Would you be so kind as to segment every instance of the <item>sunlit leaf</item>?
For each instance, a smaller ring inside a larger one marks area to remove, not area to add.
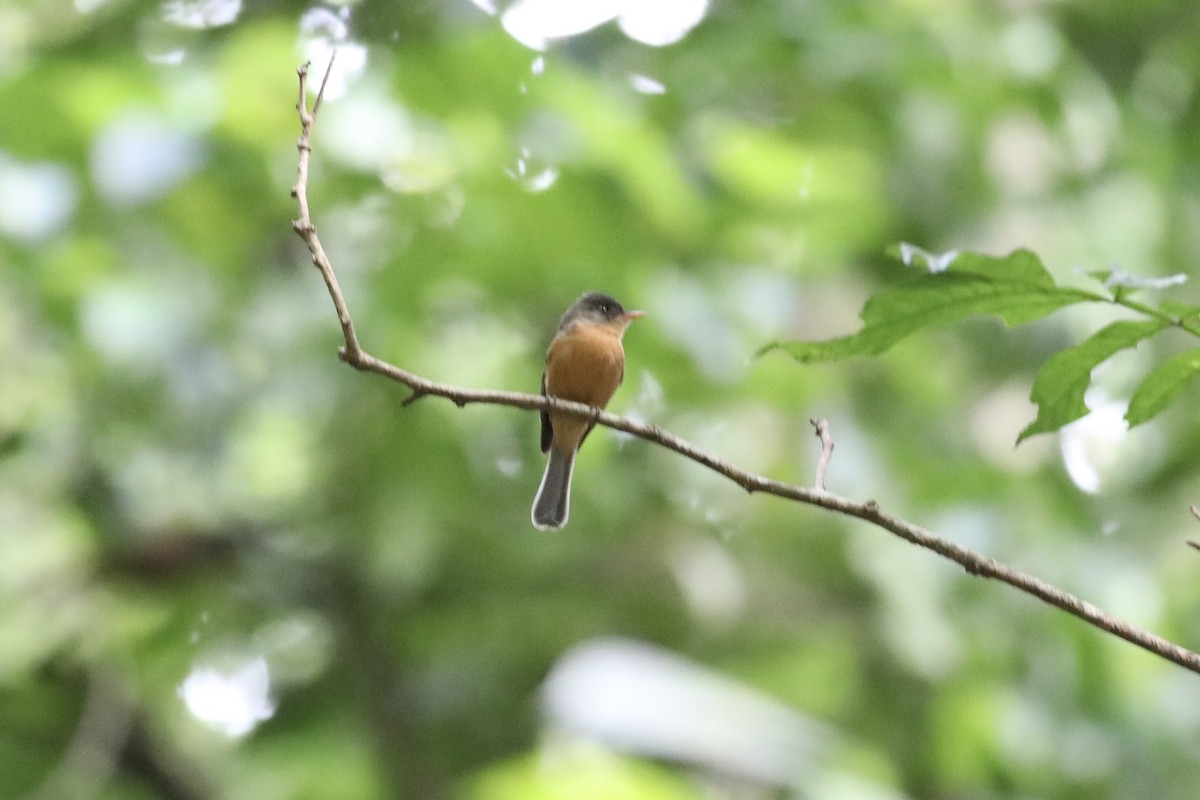
[[[889,254],[895,256],[906,266],[914,266],[918,261],[923,262],[928,272],[944,272],[959,255],[958,251],[952,250],[941,253],[934,253],[918,246],[907,242],[901,242],[897,247],[889,249]]]
[[[1119,351],[1133,346],[1142,340],[1162,330],[1167,324],[1161,320],[1138,321],[1125,320],[1110,324],[1079,344],[1055,354],[1041,368],[1032,388],[1031,399],[1038,407],[1037,418],[1019,434],[1017,443],[1035,434],[1053,431],[1087,414],[1089,410],[1084,401],[1084,395],[1090,384],[1091,370]]]
[[[1104,300],[1101,296],[1076,289],[1057,286],[1036,255],[1026,250],[1018,250],[1006,257],[996,258],[974,253],[960,253],[944,272],[924,274],[904,286],[879,292],[867,301],[861,313],[863,327],[857,334],[819,342],[796,342],[774,343],[763,348],[759,354],[779,347],[802,362],[830,361],[860,354],[878,354],[917,330],[944,326],[973,316],[997,315],[1010,327],[1028,323],[1064,306],[1080,302]]]
[[[1151,371],[1137,388],[1132,396],[1125,418],[1131,428],[1147,421],[1155,416],[1176,399],[1200,371],[1200,349],[1193,349],[1170,358]]]
[[[1118,268],[1114,268],[1108,274],[1104,282],[1106,286],[1111,288],[1116,287],[1125,288],[1129,290],[1150,289],[1163,289],[1187,283],[1188,275],[1180,273],[1169,276],[1153,277],[1138,276],[1130,274]]]

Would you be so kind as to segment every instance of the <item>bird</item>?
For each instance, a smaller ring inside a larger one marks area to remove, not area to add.
[[[605,407],[623,379],[625,359],[622,338],[631,322],[645,314],[641,311],[627,311],[613,296],[589,290],[564,312],[547,352],[541,387],[541,394],[586,404],[601,409]],[[541,452],[549,454],[544,474],[532,506],[531,517],[534,526],[540,530],[560,529],[566,524],[569,513],[569,499],[574,461],[578,449],[594,425],[594,421],[563,413],[543,410],[541,414]]]

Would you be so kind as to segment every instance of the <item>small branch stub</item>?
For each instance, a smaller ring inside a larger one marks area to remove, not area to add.
[[[817,490],[825,491],[825,474],[833,453],[834,445],[828,421],[823,418],[815,420],[810,419],[810,423],[813,427],[816,435],[822,443],[822,450],[816,470],[814,485]]]

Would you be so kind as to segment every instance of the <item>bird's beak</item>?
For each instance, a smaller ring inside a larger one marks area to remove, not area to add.
[[[634,310],[630,311],[626,311],[621,318],[628,324],[634,320],[645,316],[647,312],[640,310]]]

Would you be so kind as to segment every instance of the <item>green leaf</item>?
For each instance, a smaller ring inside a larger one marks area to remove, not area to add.
[[[1164,312],[1174,316],[1185,322],[1200,320],[1200,306],[1182,303],[1169,300],[1164,300],[1160,305],[1160,309]]]
[[[1090,383],[1091,370],[1119,351],[1130,347],[1164,329],[1168,323],[1161,320],[1117,321],[1098,331],[1080,344],[1057,353],[1044,364],[1034,381],[1030,399],[1038,405],[1037,418],[1018,435],[1017,444],[1035,434],[1053,431],[1087,414],[1089,410],[1084,401],[1084,395]]]
[[[1145,422],[1154,417],[1179,396],[1189,382],[1195,378],[1200,369],[1200,349],[1195,349],[1177,355],[1169,359],[1150,372],[1133,393],[1125,418],[1130,428]]]
[[[973,252],[963,252],[950,264],[949,273],[961,273],[974,275],[992,282],[1006,282],[1040,287],[1050,289],[1057,288],[1053,277],[1046,269],[1037,255],[1031,251],[1024,249],[1018,249],[1004,257],[995,257]]]
[[[879,292],[868,300],[861,313],[863,327],[857,334],[819,342],[776,342],[761,348],[759,355],[778,347],[804,363],[842,359],[852,355],[880,353],[917,330],[947,325],[976,315],[997,315],[1010,327],[1036,320],[1064,306],[1080,302],[1107,300],[1102,296],[1076,289],[1058,287],[1035,254],[1026,250],[1018,250],[1006,257],[996,258],[974,253],[962,253],[955,258],[944,272],[922,274],[905,286]]]

